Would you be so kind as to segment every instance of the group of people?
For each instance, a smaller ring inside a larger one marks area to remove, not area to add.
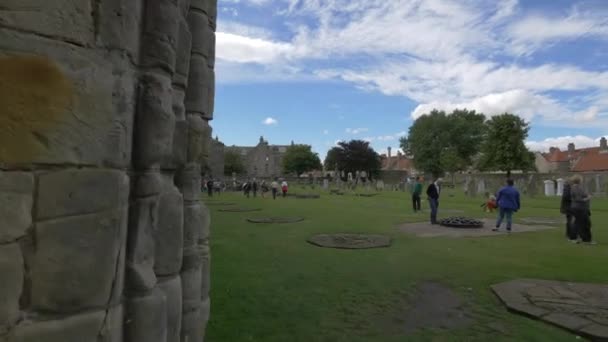
[[[219,195],[225,188],[225,184],[222,182],[218,180],[213,180],[215,179],[211,178],[207,180],[203,180],[202,184],[202,188],[201,191],[206,191],[209,197],[212,197],[214,193]]]
[[[253,197],[257,197],[258,190],[261,190],[261,197],[264,198],[267,192],[271,190],[273,199],[276,199],[280,189],[283,197],[287,197],[288,189],[288,184],[286,181],[282,181],[280,185],[279,184],[278,179],[273,180],[269,187],[265,180],[263,180],[259,184],[255,178],[252,180],[248,180],[242,185],[242,189],[245,195],[248,199],[253,193]]]
[[[591,196],[586,192],[581,184],[582,180],[580,176],[574,176],[565,184],[561,200],[561,206],[560,210],[562,214],[566,215],[566,235],[570,242],[576,243],[595,244],[592,239],[591,228],[591,219],[590,202]],[[506,232],[511,233],[513,222],[513,215],[520,210],[521,204],[519,191],[515,188],[513,179],[508,179],[503,187],[495,195],[490,195],[487,201],[483,205],[488,212],[492,212],[497,208],[499,212],[493,231],[499,231],[506,220]],[[440,179],[436,179],[426,188],[426,194],[429,202],[430,212],[430,223],[433,225],[437,224],[437,214],[439,206],[439,199],[441,192],[441,186]],[[412,192],[412,204],[415,213],[421,210],[421,196],[423,188],[423,177],[417,177]]]

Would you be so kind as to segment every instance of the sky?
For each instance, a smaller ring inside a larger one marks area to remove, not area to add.
[[[608,134],[608,0],[246,0],[219,0],[216,39],[216,95],[213,134],[227,145],[256,145],[261,135],[272,144],[307,143],[322,156],[340,140],[365,139],[380,153],[399,147],[399,137],[404,136],[415,119],[434,109],[450,111],[456,108],[473,109],[489,116],[509,112],[520,116],[530,123],[531,128],[527,146],[534,151],[547,151],[552,145],[564,149],[572,141],[579,147],[598,146],[600,137]]]

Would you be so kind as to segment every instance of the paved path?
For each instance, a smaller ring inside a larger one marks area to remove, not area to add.
[[[503,229],[499,232],[494,232],[491,230],[495,225],[495,219],[482,219],[484,226],[483,228],[475,228],[469,229],[444,227],[439,225],[432,225],[427,222],[423,222],[407,224],[403,224],[398,227],[400,231],[418,236],[419,237],[455,237],[453,238],[468,237],[497,236],[507,234],[504,229],[505,225],[503,222]],[[533,225],[513,224],[512,233],[516,233],[554,229],[554,227],[543,225]]]

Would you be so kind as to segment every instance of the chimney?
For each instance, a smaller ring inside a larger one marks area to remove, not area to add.
[[[555,147],[550,147],[549,152],[551,154],[555,153],[555,152],[559,151],[559,148]]]
[[[603,136],[600,140],[600,149],[603,151],[608,150],[608,143],[606,138],[604,137]]]
[[[568,152],[572,153],[575,152],[575,147],[574,143],[569,143],[568,146]]]
[[[392,148],[390,147],[388,147],[388,156],[389,160],[391,159],[392,155]]]

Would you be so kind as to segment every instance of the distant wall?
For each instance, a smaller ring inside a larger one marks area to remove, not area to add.
[[[0,341],[5,342],[137,342],[202,341],[210,310],[209,289],[209,212],[199,200],[201,165],[209,157],[210,121],[213,117],[216,0],[31,0],[27,1],[0,1],[0,20],[0,200]]]

